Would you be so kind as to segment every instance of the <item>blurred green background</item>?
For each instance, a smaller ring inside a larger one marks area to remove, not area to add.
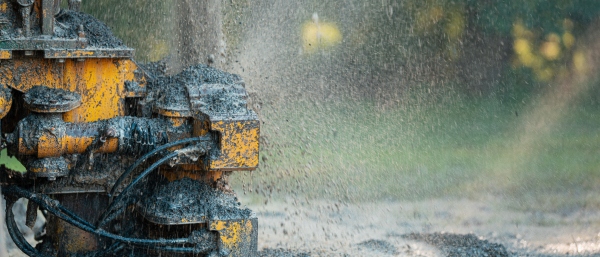
[[[600,2],[591,0],[570,1],[498,0],[367,0],[327,1],[223,0],[222,16],[227,52],[226,70],[241,74],[253,99],[251,105],[261,116],[261,168],[255,172],[235,174],[232,182],[244,194],[251,194],[255,200],[332,198],[346,201],[405,200],[433,197],[495,197],[506,200],[514,209],[566,211],[582,208],[600,209],[600,112],[598,79]],[[175,0],[161,1],[142,0],[124,1],[85,1],[83,10],[106,22],[126,44],[137,49],[135,58],[143,62],[160,60],[174,54],[172,31],[176,30]],[[1,160],[15,166],[4,154]]]

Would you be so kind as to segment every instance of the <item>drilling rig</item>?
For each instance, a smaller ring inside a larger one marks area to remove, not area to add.
[[[68,0],[68,9],[60,8],[61,0],[0,0],[0,107],[2,146],[28,169],[24,174],[4,167],[0,170],[0,181],[6,204],[6,225],[12,239],[19,249],[30,256],[257,256],[257,221],[256,214],[242,204],[229,186],[228,177],[233,171],[251,171],[258,167],[260,121],[256,114],[247,107],[248,95],[241,77],[200,64],[186,68],[179,74],[167,75],[162,64],[139,64],[134,61],[134,49],[125,46],[104,23],[80,11],[82,0]],[[44,229],[36,232],[37,246],[30,245],[17,226],[12,208],[17,200],[27,198],[26,225],[32,228],[40,214],[46,217]]]

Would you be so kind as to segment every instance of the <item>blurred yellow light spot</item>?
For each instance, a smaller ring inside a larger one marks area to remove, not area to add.
[[[317,21],[312,21],[306,23],[303,27],[302,31],[303,45],[305,50],[310,53],[315,51],[320,48],[324,48],[337,45],[341,42],[342,38],[342,34],[334,23],[330,23]]]
[[[444,17],[444,13],[443,9],[439,6],[434,6],[424,11],[417,12],[416,19],[416,26],[418,31],[422,33],[423,32],[428,31]]]
[[[434,23],[436,23],[443,18],[444,13],[443,9],[439,6],[434,6],[436,7],[431,8],[429,12],[429,19]]]
[[[552,41],[548,41],[550,42],[544,42],[540,47],[540,53],[548,60],[555,60],[560,56],[561,50],[559,43]]]
[[[529,52],[527,52],[527,53],[519,55],[519,60],[523,65],[528,67],[532,67],[535,62],[536,64],[536,57],[532,54]]]
[[[568,49],[569,49],[573,46],[575,42],[575,38],[574,37],[571,33],[567,32],[565,32],[562,37],[564,46]]]
[[[455,9],[449,13],[449,19],[447,23],[446,22],[446,27],[445,29],[447,34],[450,39],[455,40],[462,38],[463,30],[464,32],[465,22],[464,16],[462,13],[460,9]]]
[[[514,49],[517,54],[522,55],[526,54],[531,53],[530,45],[528,40],[520,38],[518,39],[516,39],[514,43]]]
[[[547,41],[558,43],[560,43],[561,38],[560,37],[558,34],[555,33],[551,33],[546,36]]]
[[[585,55],[582,51],[577,51],[573,56],[573,64],[576,71],[580,73],[585,73],[587,70],[587,61]]]

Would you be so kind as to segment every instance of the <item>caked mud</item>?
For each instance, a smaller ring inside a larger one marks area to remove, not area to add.
[[[149,197],[145,197],[141,203],[142,211],[146,219],[162,224],[177,224],[182,222],[187,223],[198,223],[213,220],[225,220],[248,219],[252,214],[252,210],[242,207],[236,196],[232,194],[228,194],[221,191],[202,181],[185,178],[183,179],[171,182],[163,181],[156,186]]]
[[[486,240],[481,240],[474,234],[461,235],[448,233],[438,233],[428,234],[410,233],[402,236],[403,238],[416,241],[423,241],[440,249],[447,257],[461,256],[476,257],[480,256],[501,257],[505,257],[512,256],[502,244],[492,243]]]
[[[126,47],[121,40],[114,36],[110,28],[104,23],[90,15],[81,12],[77,12],[69,10],[63,10],[56,16],[57,25],[60,29],[56,36],[68,38],[77,38],[81,24],[83,26],[83,30],[88,41],[89,46],[97,48],[115,48]]]

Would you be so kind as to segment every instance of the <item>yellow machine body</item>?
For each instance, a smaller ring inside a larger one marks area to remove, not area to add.
[[[189,67],[179,74],[169,75],[153,70],[154,64],[138,64],[133,59],[134,50],[123,45],[104,24],[79,11],[81,0],[68,0],[69,10],[60,9],[60,0],[0,0],[0,78],[0,115],[2,119],[3,145],[27,167],[27,172],[21,175],[5,169],[1,170],[3,192],[11,204],[19,197],[29,197],[27,220],[35,220],[38,207],[48,209],[47,202],[69,209],[68,215],[95,225],[114,234],[127,231],[140,237],[149,236],[159,246],[164,235],[172,230],[190,234],[183,248],[140,247],[133,244],[126,245],[139,255],[178,256],[181,251],[196,256],[255,256],[257,248],[257,220],[250,210],[241,206],[234,192],[229,188],[227,177],[231,172],[253,170],[258,168],[260,123],[256,114],[248,108],[246,86],[239,76],[201,65]],[[72,220],[48,210],[44,254],[50,256],[76,256],[97,253],[107,247],[115,252],[106,256],[119,256],[119,247],[112,249],[106,245],[118,239],[90,230],[85,231]],[[111,215],[112,198],[130,189],[119,186],[129,174],[128,167],[147,167],[160,159],[149,154],[174,156],[146,178],[155,182],[144,185],[135,201],[123,207],[123,212],[138,212],[143,219]],[[23,251],[31,255],[40,255],[36,252],[24,246]],[[36,202],[41,195],[55,201]],[[160,151],[155,150],[166,144],[174,145]],[[173,211],[183,205],[187,211]],[[10,234],[18,242],[19,238]]]

